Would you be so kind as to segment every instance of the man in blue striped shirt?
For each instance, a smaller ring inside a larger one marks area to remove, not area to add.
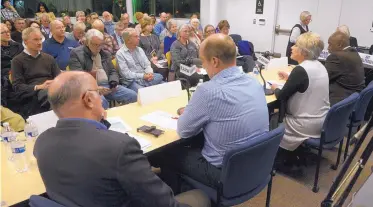
[[[264,93],[263,88],[255,78],[241,72],[236,66],[236,46],[232,39],[228,36],[221,34],[216,34],[208,38],[201,44],[200,51],[200,57],[207,72],[211,80],[199,86],[179,118],[178,122],[177,131],[181,138],[187,138],[194,137],[192,147],[181,147],[173,152],[174,153],[169,164],[174,169],[196,180],[214,187],[220,176],[220,170],[225,153],[230,150],[248,142],[251,139],[268,131],[269,127],[269,123],[268,110]],[[199,146],[195,146],[196,141],[202,142]],[[195,136],[201,132],[203,130],[203,136]]]

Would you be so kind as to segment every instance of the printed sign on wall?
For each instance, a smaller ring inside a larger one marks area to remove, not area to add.
[[[264,0],[256,0],[256,14],[263,14],[264,8]]]

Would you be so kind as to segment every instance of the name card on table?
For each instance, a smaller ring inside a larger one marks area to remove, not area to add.
[[[197,69],[198,68],[194,65],[190,67],[183,64],[180,64],[180,72],[188,76],[192,76],[196,71]]]
[[[373,66],[373,55],[365,54],[363,53],[359,53],[359,55],[362,61],[365,66]],[[325,61],[330,54],[327,50],[323,50],[318,59],[324,61]]]
[[[257,56],[258,60],[257,61],[263,65],[266,66],[269,64],[270,60],[261,55],[259,55]]]
[[[181,82],[179,81],[171,81],[173,82],[169,82],[153,86],[142,88],[138,90],[138,100],[139,104],[143,106],[157,102],[162,101],[169,98],[176,97],[180,96],[182,91]]]

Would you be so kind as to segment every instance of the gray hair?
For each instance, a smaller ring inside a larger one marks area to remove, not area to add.
[[[188,28],[190,31],[190,25],[186,24],[184,24],[180,26],[177,33],[177,39],[181,38],[180,37],[180,34],[181,30],[185,29],[183,28]]]
[[[82,22],[78,22],[73,25],[73,30],[76,30],[77,29],[85,31],[86,29],[86,25]]]
[[[192,18],[190,21],[190,23],[196,22],[200,23],[200,21],[196,18]]]
[[[82,11],[77,11],[75,16],[78,17],[81,15],[84,15],[85,17],[85,13]]]
[[[350,37],[350,33],[349,28],[347,25],[342,25],[338,27],[337,26],[337,30],[335,30],[343,33],[349,37]]]
[[[22,31],[22,39],[23,41],[28,40],[32,32],[33,33],[40,33],[42,36],[40,29],[32,27],[30,27],[26,28],[26,29]]]
[[[307,17],[311,16],[311,13],[308,11],[303,11],[300,15],[300,19],[302,22],[306,20],[307,18]]]
[[[49,14],[42,14],[40,18],[40,20],[44,19],[44,18],[49,21],[50,21],[50,19],[48,15]]]
[[[311,32],[307,32],[299,36],[296,42],[296,46],[300,51],[306,60],[317,60],[321,53],[324,48],[324,43],[320,35]]]
[[[167,29],[170,30],[172,26],[173,25],[177,25],[177,21],[173,19],[169,19],[166,24],[167,25]]]
[[[88,90],[84,85],[86,85],[85,82],[85,78],[80,75],[70,76],[69,78],[65,83],[61,85],[62,86],[52,93],[48,92],[48,100],[53,110],[57,110],[67,102],[67,101],[77,99],[81,96],[81,94]]]
[[[135,30],[137,29],[131,28],[126,28],[123,33],[122,37],[125,42],[127,42],[132,34],[137,33],[139,33]]]
[[[92,39],[93,37],[97,37],[101,40],[104,40],[104,36],[99,30],[95,29],[91,29],[89,30],[88,30],[85,36],[87,43],[89,43]]]

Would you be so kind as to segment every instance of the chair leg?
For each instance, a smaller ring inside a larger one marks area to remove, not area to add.
[[[352,123],[350,123],[348,134],[346,144],[344,155],[344,161],[345,161],[348,155],[349,148],[351,136],[352,130]]]
[[[271,194],[272,184],[272,179],[274,175],[274,172],[271,172],[271,175],[270,180],[268,184],[267,191],[266,203],[266,207],[270,207]]]
[[[344,140],[342,139],[340,143],[337,157],[337,160],[334,166],[333,164],[331,167],[331,169],[336,170],[337,170],[339,165],[341,154],[342,149]],[[348,145],[346,148],[348,149]]]
[[[320,148],[319,149],[318,154],[318,158],[317,163],[315,175],[314,185],[312,190],[315,194],[316,193],[319,191],[318,181],[319,177],[319,173],[321,161],[322,155],[322,149],[323,151],[322,147]]]

